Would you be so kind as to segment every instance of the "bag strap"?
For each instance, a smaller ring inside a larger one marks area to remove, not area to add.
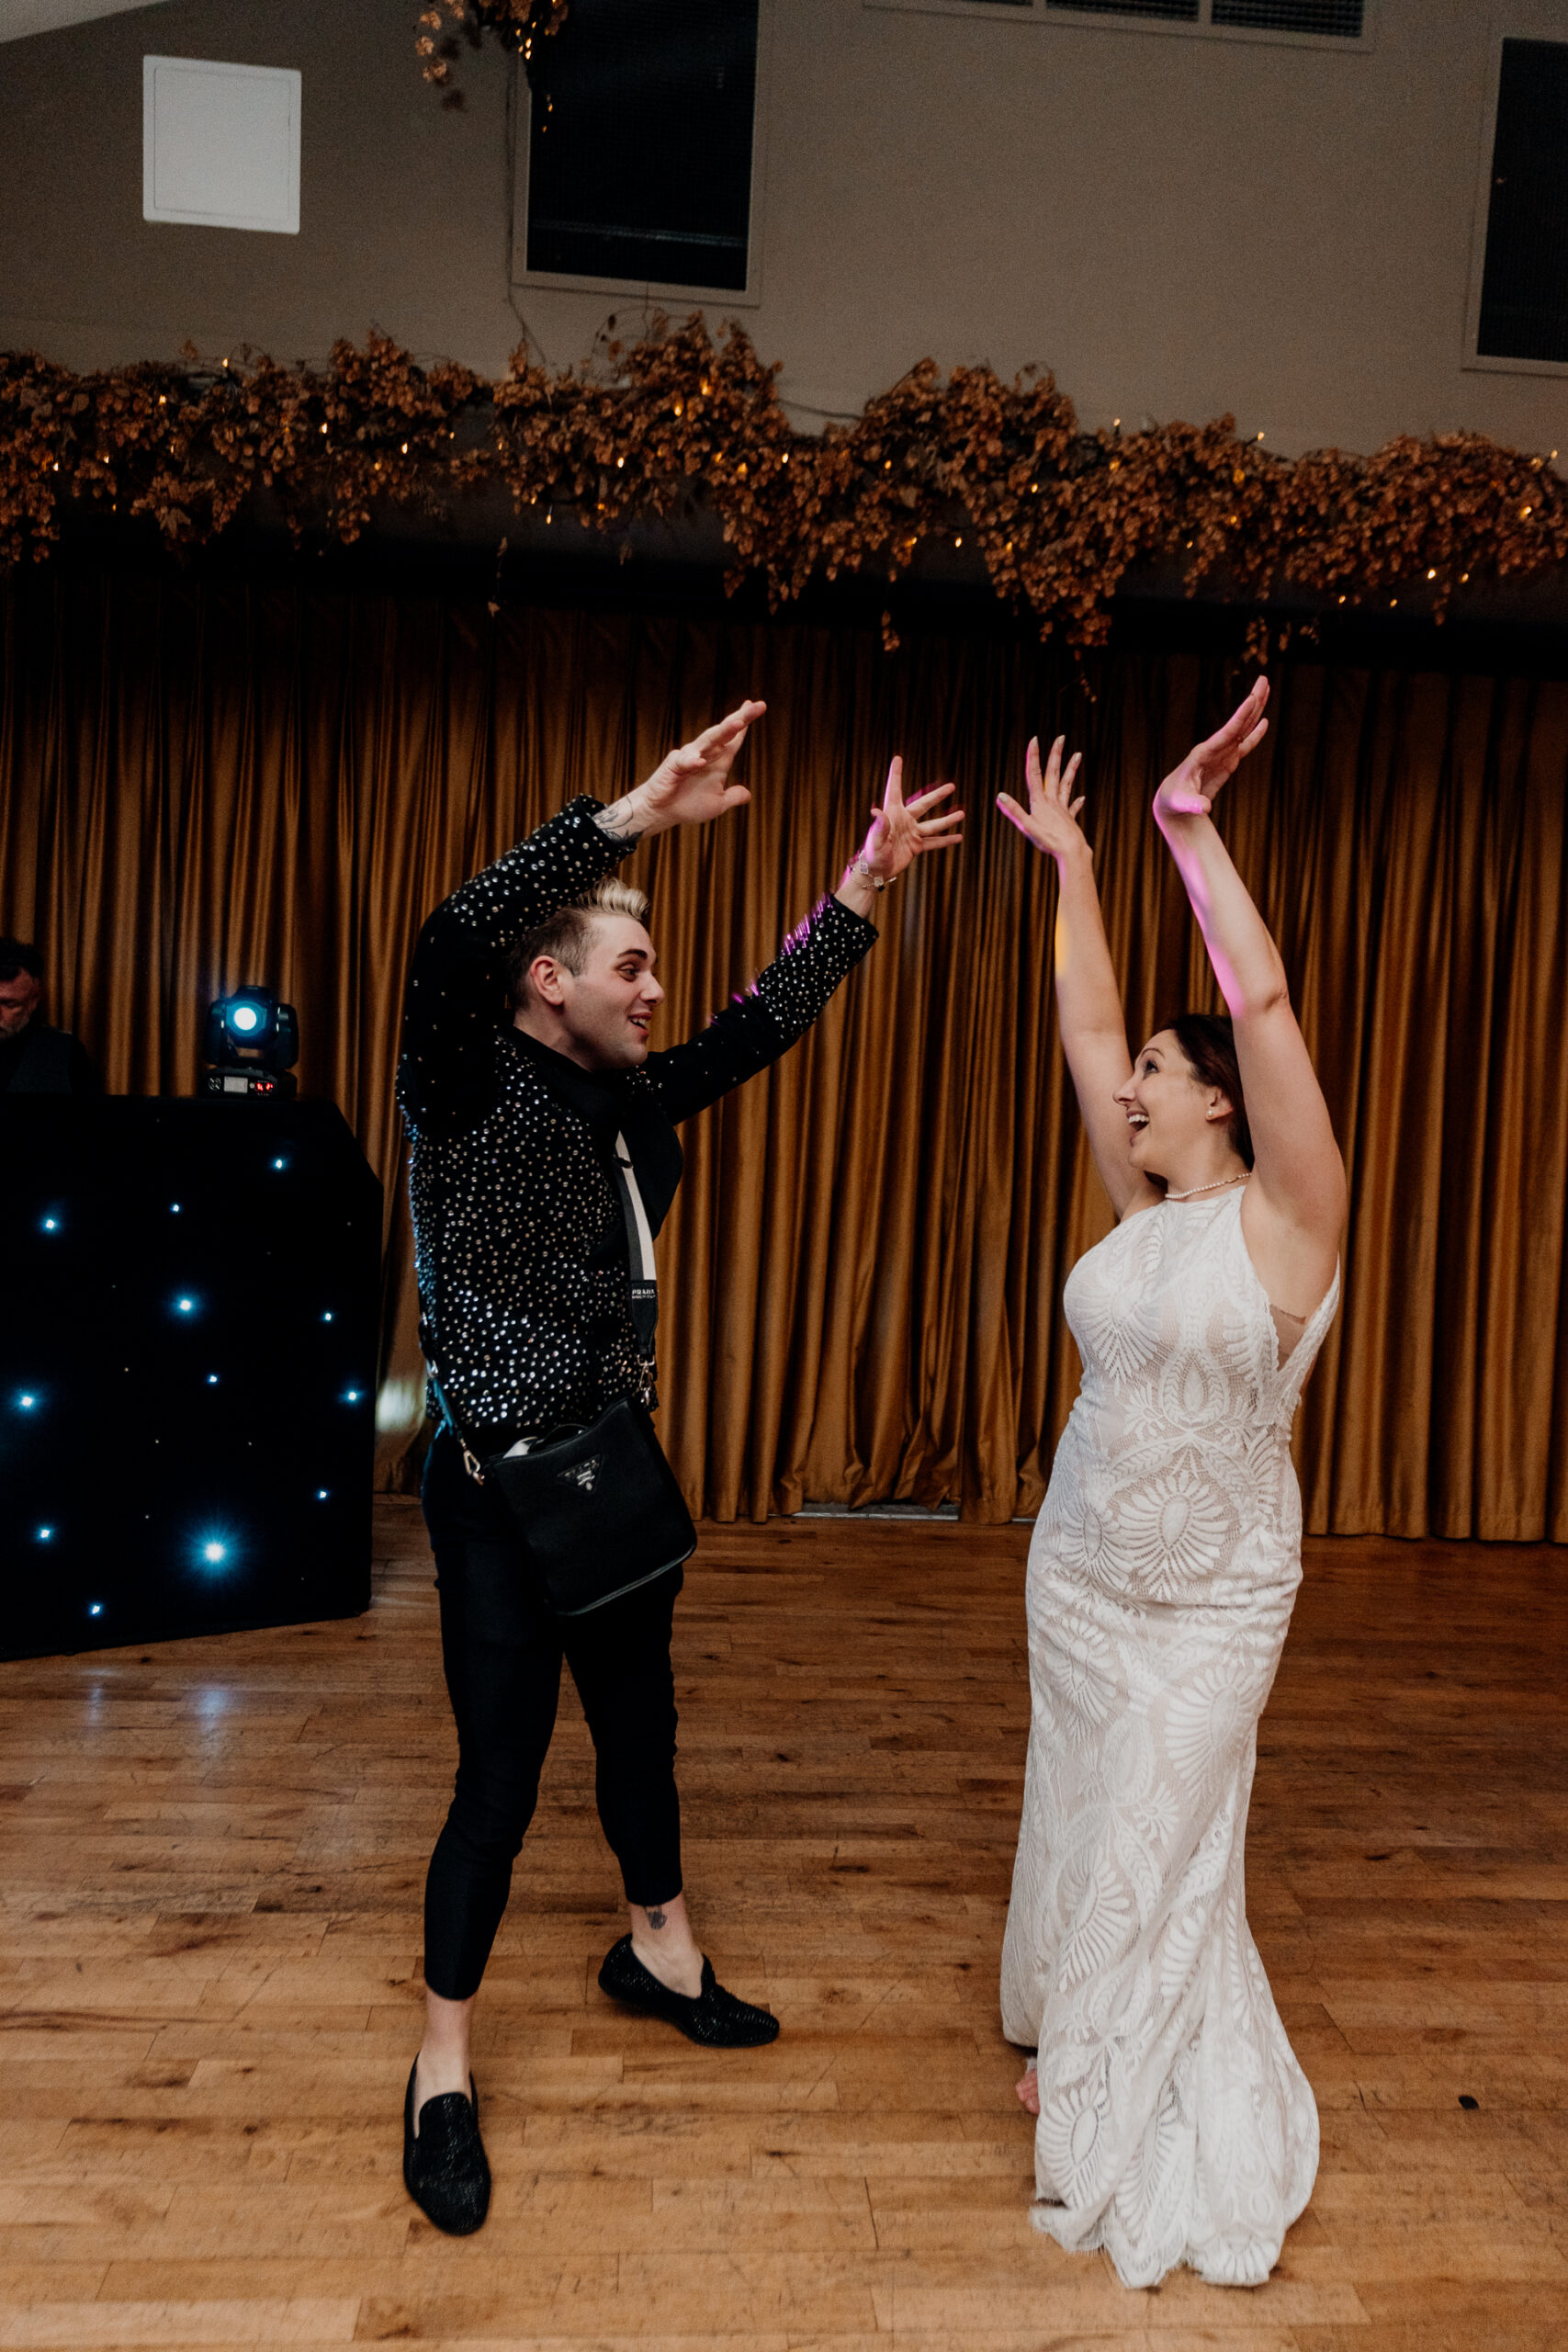
[[[626,1231],[631,1313],[639,1347],[645,1358],[652,1355],[658,1318],[658,1290],[652,1235],[635,1170],[624,1136],[618,1132],[615,1140],[615,1174]]]
[[[430,1388],[440,1408],[444,1424],[458,1444],[466,1472],[476,1484],[484,1484],[481,1467],[478,1457],[474,1454],[456,1420],[433,1365],[426,1364]]]

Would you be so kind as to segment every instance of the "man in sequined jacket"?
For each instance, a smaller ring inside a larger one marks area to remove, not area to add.
[[[685,1045],[650,1054],[648,1029],[661,996],[643,897],[609,878],[637,840],[679,824],[703,824],[748,801],[729,770],[762,705],[750,701],[665,761],[649,780],[608,808],[580,797],[445,901],[421,930],[409,982],[398,1094],[412,1137],[411,1184],[424,1349],[447,1419],[431,1446],[423,1498],[438,1573],[444,1664],[460,1742],[456,1793],[431,1861],[425,1897],[426,2033],[405,2094],[404,2179],[429,2218],[457,2234],[479,2226],[490,2188],[468,2055],[472,2005],[503,1910],[554,1724],[562,1659],[570,1667],[594,1741],[599,1815],[622,1871],[631,1926],[600,1971],[604,1990],[711,2046],[749,2046],[775,2038],[776,2019],[721,1988],[694,1939],[682,1890],[671,1632],[679,1570],[581,1618],[554,1617],[532,1585],[521,1546],[497,1499],[464,1470],[463,1445],[481,1455],[565,1422],[586,1422],[626,1392],[653,1402],[654,1364],[641,1356],[631,1316],[624,1222],[609,1170],[614,1136],[623,1133],[654,1232],[671,1205],[682,1164],[675,1126],[775,1060],[804,1032],[878,934],[868,919],[877,894],[921,850],[953,845],[962,816],[928,814],[949,785],[904,803],[897,761],[862,850],[750,989]]]

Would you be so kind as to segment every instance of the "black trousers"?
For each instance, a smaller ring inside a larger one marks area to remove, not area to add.
[[[536,1804],[539,1775],[554,1728],[563,1657],[570,1670],[595,1744],[597,1810],[608,1842],[620,1864],[627,1900],[652,1908],[682,1892],[679,1814],[674,1775],[677,1723],[670,1651],[673,1604],[682,1580],[679,1570],[581,1618],[557,1619],[538,1597],[511,1523],[498,1499],[466,1474],[456,1441],[444,1430],[433,1442],[424,1475],[423,1510],[436,1563],[445,1675],[459,1736],[455,1796],[430,1862],[424,1903],[424,1973],[428,1989],[455,2001],[476,1993],[508,1899],[512,1869]]]

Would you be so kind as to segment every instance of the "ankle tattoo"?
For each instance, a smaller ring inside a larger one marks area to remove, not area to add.
[[[649,1908],[647,1915],[651,1928],[657,1931],[661,1930],[667,1923],[667,1915],[660,1907]]]

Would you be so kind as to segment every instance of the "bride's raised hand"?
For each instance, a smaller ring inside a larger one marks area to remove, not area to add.
[[[1027,810],[1009,794],[998,794],[998,806],[1006,819],[1037,848],[1062,860],[1087,844],[1077,821],[1085,798],[1072,794],[1082,755],[1075,752],[1063,767],[1065,737],[1058,736],[1053,742],[1043,772],[1038,738],[1031,738],[1026,754]]]
[[[1260,677],[1242,704],[1220,729],[1188,753],[1186,759],[1162,781],[1153,804],[1156,818],[1209,814],[1220,790],[1242,761],[1261,741],[1269,724],[1264,715],[1269,691],[1267,678]]]

